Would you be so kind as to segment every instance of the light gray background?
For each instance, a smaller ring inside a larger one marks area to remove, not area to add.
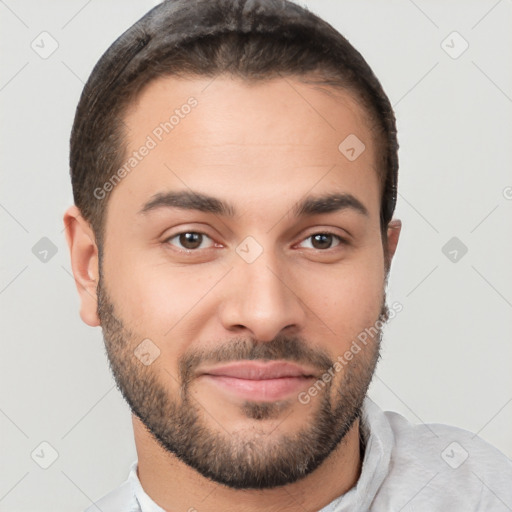
[[[384,409],[398,411],[414,422],[450,423],[477,433],[512,458],[512,148],[512,1],[314,0],[302,3],[334,25],[360,50],[380,79],[396,110],[400,146],[399,200],[395,216],[403,220],[403,229],[389,283],[389,303],[400,301],[404,309],[386,328],[383,355],[369,395]],[[80,511],[125,479],[135,453],[129,412],[110,376],[100,329],[87,327],[79,318],[79,305],[62,224],[63,211],[73,202],[68,171],[68,140],[77,100],[93,65],[114,39],[157,2],[100,0],[36,1],[0,0],[1,64],[0,68],[1,152],[0,220],[2,231],[0,298],[2,333],[0,364],[0,511]],[[45,60],[30,47],[45,30],[58,42],[59,48]],[[47,237],[56,245],[58,252],[44,264],[31,250],[42,237]],[[449,260],[441,249],[454,236],[469,249],[456,263]],[[35,448],[41,462],[52,454],[41,442],[46,441],[59,453],[56,461],[45,471],[30,457]],[[462,40],[450,35],[456,30],[470,45],[458,59],[448,55],[461,49]]]

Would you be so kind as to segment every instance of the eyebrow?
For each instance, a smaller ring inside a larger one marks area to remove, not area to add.
[[[197,192],[187,191],[158,192],[148,201],[138,213],[143,214],[162,208],[177,208],[187,210],[194,210],[229,217],[236,217],[236,210],[232,204],[209,195]],[[369,218],[368,210],[361,201],[351,194],[347,193],[330,193],[324,195],[307,197],[293,207],[292,214],[296,217],[302,217],[348,210],[353,211]]]

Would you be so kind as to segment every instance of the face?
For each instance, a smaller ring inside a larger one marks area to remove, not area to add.
[[[268,488],[296,481],[314,470],[338,447],[356,419],[379,357],[380,331],[350,360],[335,366],[362,332],[386,317],[384,252],[379,223],[380,191],[373,140],[363,110],[347,92],[328,93],[287,77],[253,85],[225,77],[187,80],[172,77],[150,83],[126,115],[128,165],[133,164],[109,196],[98,292],[98,313],[113,374],[130,407],[163,448],[205,476],[234,488]],[[365,146],[357,158],[338,147],[350,135],[355,135]]]

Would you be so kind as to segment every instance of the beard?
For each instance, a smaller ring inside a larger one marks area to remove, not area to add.
[[[249,339],[232,340],[208,351],[195,349],[185,352],[178,360],[178,375],[174,378],[168,370],[144,365],[134,354],[134,350],[144,337],[126,328],[121,318],[116,314],[113,303],[103,286],[100,268],[100,279],[98,285],[98,313],[101,323],[109,364],[118,388],[131,409],[164,450],[173,455],[208,479],[234,489],[267,489],[296,482],[314,471],[339,445],[361,414],[362,405],[380,356],[381,330],[343,368],[340,380],[330,379],[309,404],[310,411],[304,415],[303,427],[293,432],[281,432],[279,426],[271,431],[257,428],[264,420],[286,418],[286,410],[290,415],[293,407],[307,407],[295,399],[271,402],[244,401],[239,411],[257,426],[243,431],[229,431],[229,425],[221,426],[193,395],[190,389],[194,382],[195,370],[199,365],[240,360],[282,360],[313,365],[322,375],[336,363],[320,348],[313,349],[303,338],[280,335],[268,343]],[[175,379],[180,391],[174,395],[162,382],[162,373],[168,380]],[[384,293],[379,319],[383,324],[387,321],[389,311]]]

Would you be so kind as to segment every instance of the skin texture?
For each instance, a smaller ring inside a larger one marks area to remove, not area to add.
[[[154,129],[192,96],[198,103],[115,187],[109,198],[101,268],[93,230],[73,205],[64,216],[74,275],[81,300],[81,319],[90,326],[102,326],[111,367],[132,410],[141,484],[154,501],[166,510],[318,510],[356,484],[361,466],[357,413],[378,360],[380,335],[354,356],[308,404],[299,403],[296,393],[279,401],[246,401],[199,376],[200,370],[223,361],[252,358],[302,361],[319,377],[361,333],[385,314],[385,255],[379,226],[380,194],[374,145],[367,118],[356,100],[347,92],[325,91],[287,77],[250,84],[223,76],[214,79],[165,77],[149,84],[126,114],[127,156],[142,146]],[[180,190],[203,193],[231,203],[236,213],[232,216],[166,207],[138,213],[157,193]],[[367,217],[351,208],[299,218],[293,215],[293,207],[304,198],[336,192],[352,194],[367,208]],[[173,439],[181,447],[204,449],[195,462],[214,469],[219,480],[213,481],[183,460],[165,447],[173,428],[182,431]],[[366,145],[358,159],[350,161],[338,149],[339,143],[353,133]],[[151,340],[150,350],[159,356],[147,366],[133,355],[143,339]],[[393,258],[402,225],[397,219],[388,225],[388,257]],[[266,478],[282,460],[290,462],[286,477]],[[196,242],[175,235],[186,232],[206,234]],[[343,244],[335,237],[314,240],[314,235],[328,232],[347,240]],[[237,247],[257,257],[249,264]],[[252,471],[253,485],[242,481]],[[303,470],[293,474],[290,469],[302,464]],[[304,382],[305,391],[315,380]]]

